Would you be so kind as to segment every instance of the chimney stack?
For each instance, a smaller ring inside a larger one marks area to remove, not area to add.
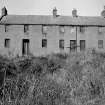
[[[56,6],[53,10],[53,17],[57,17],[57,11]]]
[[[105,5],[104,8],[102,12],[101,11],[101,16],[105,18]]]
[[[2,10],[2,16],[6,16],[8,14],[7,11],[6,7],[3,7]]]
[[[75,9],[72,10],[72,15],[73,17],[77,17],[78,15],[77,14],[77,10]]]

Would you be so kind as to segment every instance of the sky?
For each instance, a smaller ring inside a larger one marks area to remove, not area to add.
[[[0,0],[0,9],[5,6],[7,8],[8,12],[8,14],[26,15],[52,15],[52,11],[54,7],[56,7],[58,11],[58,15],[68,15],[66,16],[70,15],[71,17],[73,8],[77,9],[78,12],[77,12],[79,16],[100,16],[100,14],[103,9],[105,4],[105,0]]]

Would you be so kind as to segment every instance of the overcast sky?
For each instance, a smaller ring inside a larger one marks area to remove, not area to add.
[[[39,14],[44,15],[51,15],[52,13],[52,8],[56,6],[58,10],[58,14],[61,15],[71,15],[72,9],[75,8],[78,10],[78,15],[83,16],[99,16],[101,11],[102,11],[105,4],[105,0],[0,0],[1,1],[0,4],[0,10],[3,6],[7,6],[6,7],[8,11],[8,14],[15,14],[32,15],[36,15],[34,14],[39,15]]]

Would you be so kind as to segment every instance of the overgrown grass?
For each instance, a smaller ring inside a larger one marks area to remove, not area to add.
[[[1,56],[0,57],[0,87],[0,96],[1,104],[10,105],[104,105],[105,101],[105,93],[104,95],[105,87],[105,54],[103,53],[98,53],[95,51],[94,53],[86,52],[84,52],[72,54],[66,55],[68,54],[55,54],[49,55],[45,57],[20,57],[11,59]],[[5,73],[5,80],[4,82],[2,78]]]

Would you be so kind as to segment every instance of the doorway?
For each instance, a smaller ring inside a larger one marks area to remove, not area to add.
[[[23,39],[22,44],[22,55],[29,55],[30,50],[29,49],[29,39]]]
[[[76,44],[76,40],[70,40],[70,50],[71,52],[75,52],[77,47]]]
[[[80,40],[80,51],[84,51],[85,49],[85,40]]]

